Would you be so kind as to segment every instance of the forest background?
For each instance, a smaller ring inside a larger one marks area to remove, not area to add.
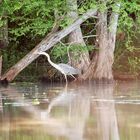
[[[85,13],[89,10],[97,10],[96,13],[85,21],[67,36],[62,39],[47,51],[51,55],[51,60],[57,63],[68,63],[75,67],[79,68],[82,72],[82,74],[78,76],[83,80],[90,79],[113,79],[113,77],[120,79],[136,79],[140,77],[140,39],[139,41],[140,33],[140,4],[139,0],[63,0],[1,0],[0,3],[0,48],[1,46],[0,54],[3,58],[3,64],[2,73],[6,73],[6,71],[32,50],[35,46],[43,40],[45,36],[51,33],[55,34],[56,33],[67,28],[68,27]],[[16,78],[17,81],[36,81],[41,78],[45,77],[47,80],[56,81],[62,78],[58,72],[47,63],[47,59],[43,56],[38,58],[27,67],[20,72]]]

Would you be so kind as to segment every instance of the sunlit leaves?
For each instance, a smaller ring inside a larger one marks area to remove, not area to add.
[[[88,45],[86,46],[77,45],[63,44],[62,43],[55,45],[55,47],[51,50],[51,54],[52,54],[54,60],[58,60],[62,59],[61,61],[61,63],[63,59],[63,62],[67,63],[68,54],[71,52],[75,52],[75,55],[76,53],[79,57],[78,53],[79,54],[84,52],[96,50],[97,49],[93,46]]]
[[[52,3],[52,0],[46,0],[48,1],[42,0],[15,0],[13,1],[9,0],[5,0],[0,8],[0,12],[3,17],[4,14],[2,13],[6,13],[6,15],[9,21],[9,33],[13,36],[11,37],[17,38],[21,36],[25,36],[26,34],[33,36],[33,35],[35,36],[39,35],[44,36],[47,32],[51,30],[54,25],[55,19],[54,12],[57,7],[59,10],[58,14],[61,15],[61,13],[64,13],[63,9],[63,4],[65,4],[63,0],[54,0]],[[1,21],[0,24],[2,27],[2,20],[0,20]]]
[[[140,58],[139,57],[135,57],[129,56],[128,59],[128,63],[130,66],[130,72],[135,74],[138,75],[140,70]]]
[[[79,14],[83,14],[84,13],[89,9],[94,9],[98,6],[96,0],[82,0],[78,1],[78,6]]]
[[[56,20],[55,13],[57,8],[57,19],[59,20],[63,15],[67,15],[68,10],[66,4],[66,0],[13,0],[3,0],[3,1],[0,7],[0,16],[2,17],[0,20],[0,27],[3,25],[5,18],[8,18],[9,28],[10,36],[17,38],[21,36],[26,36],[26,34],[33,36],[43,36],[49,32],[52,28],[53,27]],[[139,0],[121,0],[121,8],[120,12],[118,28],[119,28],[123,31],[131,32],[133,27],[137,27],[137,31],[140,30],[139,26],[140,22],[140,7]],[[103,3],[102,2],[103,0],[97,1],[99,0],[77,0],[78,6],[78,14],[80,15],[84,13],[89,9],[97,7],[102,11],[108,10],[108,16],[113,12],[118,12],[114,5],[117,2],[113,0],[108,0]],[[67,19],[67,16],[65,16],[60,25],[60,28],[64,28],[72,22]],[[134,16],[136,17],[132,17],[132,13]],[[6,12],[6,17],[5,15]]]
[[[135,26],[137,22],[138,23],[140,20],[140,19],[138,15],[140,14],[140,5],[137,0],[129,1],[123,0],[123,2],[121,4],[120,18],[119,23],[119,27],[123,28],[124,29],[125,29],[130,32],[131,28]],[[139,26],[138,24],[137,28]]]
[[[2,27],[4,23],[1,19],[0,22],[0,27]]]

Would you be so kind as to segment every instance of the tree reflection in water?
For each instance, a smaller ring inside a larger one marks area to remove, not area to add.
[[[97,113],[96,111],[97,119],[97,125],[98,133],[100,133],[101,134],[99,139],[102,140],[120,140],[119,136],[118,127],[116,112],[114,100],[113,95],[114,89],[114,85],[112,84],[105,84],[101,85],[97,85],[92,89],[94,89],[94,93],[96,98],[96,108],[95,106]]]
[[[3,112],[3,107],[2,100],[2,96],[0,92],[0,112]]]
[[[119,140],[119,136],[118,129],[116,112],[113,98],[114,86],[113,84],[109,84],[105,85],[101,84],[94,84],[92,83],[87,85],[71,85],[59,88],[59,93],[55,97],[51,99],[48,106],[46,109],[42,109],[41,104],[34,106],[30,101],[29,103],[27,99],[23,98],[22,94],[16,88],[12,87],[7,88],[7,93],[3,93],[8,95],[10,99],[10,98],[18,103],[23,103],[28,102],[28,106],[24,106],[20,107],[20,110],[25,110],[24,115],[19,113],[18,117],[10,119],[15,115],[11,114],[15,112],[15,111],[10,111],[18,108],[10,107],[8,111],[4,110],[3,116],[1,130],[6,130],[2,138],[6,138],[6,140],[11,139],[11,132],[13,135],[13,132],[16,131],[14,134],[15,135],[14,140],[19,140],[25,134],[24,129],[29,128],[30,132],[39,131],[39,135],[51,135],[56,138],[61,137],[67,138],[69,140],[86,140],[84,139],[92,140],[96,139],[97,140]],[[91,135],[87,134],[89,130],[89,124],[93,129]],[[96,123],[89,123],[90,118],[97,120]],[[37,133],[32,133],[32,137],[37,140]],[[41,94],[41,90],[37,90],[40,94]],[[43,92],[47,92],[45,88]],[[16,135],[18,135],[19,139],[17,139]],[[45,106],[48,105],[44,102]],[[29,114],[33,114],[30,117]],[[18,133],[20,129],[20,134]],[[96,134],[94,133],[96,129]],[[95,126],[97,123],[97,127]]]

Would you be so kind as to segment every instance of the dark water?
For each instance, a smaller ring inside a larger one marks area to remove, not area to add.
[[[75,84],[69,84],[68,86],[62,85],[44,85],[29,83],[22,83],[12,84],[5,88],[0,87],[0,140],[140,140],[140,81],[136,82],[117,82],[114,84],[96,84],[90,83],[81,85]]]

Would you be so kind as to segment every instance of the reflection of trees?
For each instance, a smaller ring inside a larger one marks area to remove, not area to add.
[[[4,107],[4,105],[6,98],[10,101],[14,101],[18,103],[24,103],[23,97],[22,94],[20,94],[16,88],[9,86],[5,88],[3,87],[0,88],[0,96],[1,94],[0,101],[0,105],[2,108],[1,112],[0,113],[1,120],[0,125],[1,126],[0,129],[0,133],[2,133],[0,137],[0,139],[6,140],[10,140],[11,138],[11,132],[13,131],[12,129],[17,127],[16,123],[15,122],[14,124],[12,119],[13,119],[11,115],[11,112],[14,110],[10,107],[12,106],[6,105]],[[22,107],[28,112],[32,112],[33,114],[37,114],[36,111],[37,110],[33,107],[29,108]],[[15,111],[16,113],[16,110]]]
[[[71,109],[70,120],[71,118],[70,122],[73,127],[73,129],[72,127],[74,133],[74,131],[76,132],[74,136],[72,138],[72,135],[69,136],[71,136],[71,140],[83,140],[83,136],[85,129],[84,130],[86,121],[88,119],[90,111],[90,101],[89,94],[88,96],[85,92],[85,89],[83,92],[80,88],[77,92],[76,97],[72,102],[70,107]]]
[[[28,112],[24,114],[25,118],[23,118],[22,122],[17,121],[13,122],[11,116],[6,118],[7,115],[8,117],[11,113],[7,111],[12,111],[9,107],[6,112],[4,107],[3,116],[3,122],[8,122],[2,124],[2,127],[6,127],[7,131],[7,135],[6,132],[3,137],[7,136],[6,139],[11,138],[11,132],[12,128],[21,128],[21,124],[30,126],[30,127],[40,131],[42,130],[43,135],[47,134],[53,136],[57,137],[58,140],[60,136],[65,137],[71,140],[83,140],[86,135],[88,138],[87,132],[88,130],[84,127],[90,127],[87,123],[87,119],[89,119],[89,113],[93,114],[92,113],[93,110],[96,110],[96,112],[90,119],[95,118],[95,115],[97,116],[97,128],[93,124],[91,127],[97,129],[97,135],[93,133],[91,135],[91,139],[106,140],[119,140],[119,136],[117,122],[115,107],[113,99],[113,93],[114,89],[113,84],[105,85],[94,85],[94,87],[92,83],[92,86],[87,85],[83,86],[66,87],[59,91],[56,97],[51,100],[47,110],[46,109],[42,109],[38,106],[33,106],[30,102],[28,106],[19,107],[24,111]],[[23,100],[23,96],[16,89],[12,87],[8,87],[6,90],[8,98],[14,99],[17,103],[22,103],[26,102],[26,99]],[[42,112],[47,112],[43,115],[45,115],[41,121],[41,116]],[[92,94],[94,98],[94,102],[90,103]],[[28,118],[26,115],[28,116],[29,112],[33,117]],[[15,135],[19,135],[17,131]],[[21,114],[17,117],[22,117]],[[15,108],[14,113],[17,111]],[[44,104],[47,106],[48,103]],[[35,126],[39,126],[39,128]],[[5,113],[8,112],[8,114]]]
[[[109,84],[107,85],[96,85],[94,88],[94,93],[97,99],[96,105],[97,115],[97,122],[98,132],[101,134],[100,137],[101,140],[119,140],[118,126],[117,122],[116,113],[115,107],[113,99],[113,94],[114,88],[113,84]]]
[[[0,112],[3,112],[3,108],[2,97],[1,92],[0,94]]]
[[[17,108],[13,108],[9,107],[12,105],[7,105],[7,110],[5,107],[2,116],[2,121],[1,126],[2,130],[6,130],[2,137],[4,139],[11,139],[11,135],[15,134],[14,135],[15,138],[18,134],[22,132],[22,130],[20,131],[17,129],[22,129],[20,125],[25,126],[29,125],[31,128],[40,125],[40,129],[41,127],[43,131],[43,134],[47,133],[49,135],[56,136],[58,139],[58,136],[66,137],[70,140],[83,140],[83,136],[86,120],[88,117],[90,109],[90,103],[89,96],[85,95],[84,94],[84,90],[81,91],[79,88],[73,90],[69,89],[71,88],[65,87],[59,94],[56,98],[52,99],[48,108],[50,110],[49,112],[49,116],[46,115],[44,119],[42,120],[40,119],[42,110],[38,107],[34,106],[30,103],[29,102],[28,106],[24,106],[20,107],[20,111],[24,112],[25,114],[19,114],[18,118],[13,118],[15,117],[14,115],[18,114],[18,112]],[[12,87],[9,86],[9,87],[5,89],[1,89],[2,94],[6,94],[3,96],[7,96],[9,100],[13,101],[22,105],[22,104],[26,103],[26,100],[20,92],[16,88]],[[55,110],[57,107],[61,107],[61,110],[57,111],[61,114],[59,115],[55,115]],[[29,116],[28,117],[29,112],[33,117],[34,118],[28,118]],[[40,130],[37,127],[36,130]],[[32,126],[30,125],[28,124],[32,124]],[[26,110],[27,113],[25,113]],[[14,128],[14,133],[13,131]]]
[[[10,126],[8,122],[7,124],[7,120],[9,123],[9,117],[8,117],[6,112],[4,112],[3,103],[3,99],[2,92],[1,91],[4,89],[6,88],[2,88],[0,87],[1,90],[0,91],[0,117],[1,122],[0,127],[1,125],[0,132],[2,132],[4,128],[7,128],[7,131],[6,132],[1,134],[0,136],[0,140],[1,139],[9,140],[9,130]]]
[[[35,118],[37,117],[38,119],[38,113],[39,115],[40,111],[39,109],[34,107],[32,104],[32,102],[30,102],[24,98],[23,94],[22,94],[20,90],[19,92],[17,88],[16,90],[16,88],[12,86],[8,86],[7,88],[1,88],[0,91],[2,95],[3,95],[6,100],[8,99],[9,100],[7,101],[14,102],[18,105],[19,103],[19,107],[21,104],[21,108],[29,113],[31,113]],[[30,107],[26,107],[26,103],[28,103],[28,106],[30,106]],[[3,101],[3,105],[5,102],[6,101]]]

